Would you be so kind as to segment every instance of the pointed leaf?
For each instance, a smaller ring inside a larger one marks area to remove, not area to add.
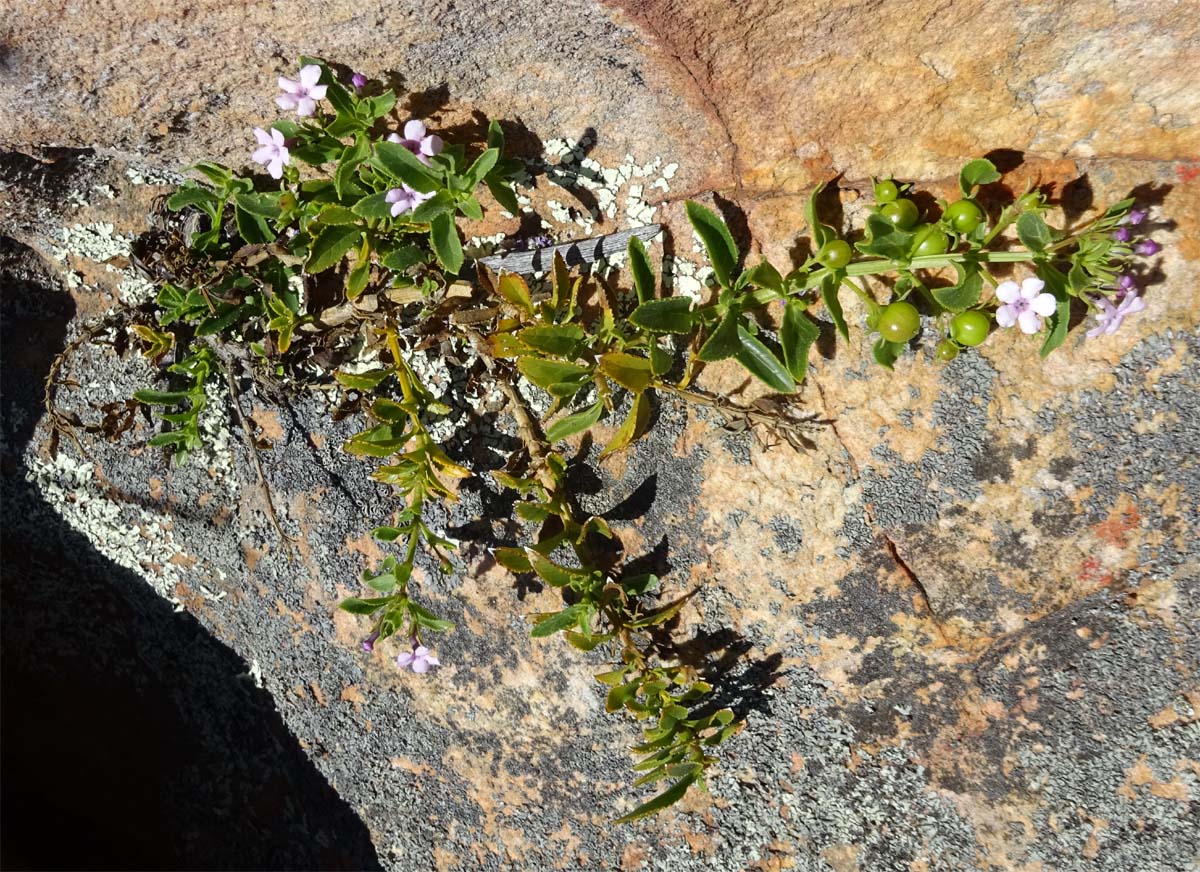
[[[361,235],[361,229],[354,225],[330,225],[322,228],[313,241],[308,260],[304,266],[308,273],[318,273],[335,266],[356,243]]]
[[[651,815],[679,801],[684,796],[691,785],[700,777],[697,773],[685,777],[676,782],[664,791],[636,808],[628,814],[616,820],[615,823],[629,823]]]
[[[379,163],[385,172],[408,185],[415,190],[425,194],[437,190],[437,183],[432,171],[427,167],[406,147],[402,144],[384,141],[376,143],[376,152]]]
[[[503,298],[529,315],[533,315],[533,307],[529,288],[524,278],[520,274],[507,272],[500,275],[497,284],[497,291]]]
[[[735,355],[741,350],[742,344],[738,332],[741,324],[740,311],[735,307],[729,310],[702,346],[698,353],[699,359],[706,362],[715,362]]]
[[[838,298],[839,280],[835,274],[831,274],[822,279],[820,288],[822,299],[838,331],[843,337],[848,339],[848,327],[845,320],[842,307]]]
[[[780,332],[780,339],[785,362],[788,370],[797,383],[802,382],[806,375],[810,348],[820,335],[819,327],[805,313],[805,306],[797,300],[789,300],[785,307]]]
[[[660,300],[651,300],[640,304],[629,316],[629,321],[637,326],[652,332],[685,334],[690,332],[693,328],[695,316],[691,309],[693,301],[684,297],[673,297]]]
[[[622,425],[601,453],[600,459],[625,448],[631,444],[645,429],[649,419],[650,405],[645,393],[638,393],[635,397],[630,411]]]
[[[562,418],[547,428],[545,434],[548,442],[553,443],[572,436],[589,428],[597,422],[603,411],[603,402],[597,402],[588,408]]]
[[[689,200],[686,204],[687,217],[704,245],[716,276],[722,286],[729,286],[738,260],[738,251],[726,224],[716,213],[700,204]]]
[[[738,333],[743,348],[735,356],[738,361],[755,376],[779,393],[791,393],[795,391],[795,384],[789,371],[768,347],[744,328],[739,326]]]
[[[463,254],[456,226],[451,215],[445,213],[435,217],[432,222],[430,236],[431,243],[438,260],[446,271],[453,274],[458,272],[463,263]]]
[[[648,387],[653,378],[651,366],[649,359],[624,352],[608,352],[601,357],[599,367],[604,374],[622,386],[636,393],[643,391]]]
[[[655,275],[651,267],[645,245],[639,237],[633,236],[629,239],[627,250],[633,279],[639,304],[655,299],[655,288],[656,282]]]

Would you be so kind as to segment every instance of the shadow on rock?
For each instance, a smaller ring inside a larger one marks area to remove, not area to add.
[[[139,577],[102,556],[49,505],[26,477],[30,470],[24,454],[40,415],[41,385],[73,314],[73,303],[46,274],[32,251],[0,236],[0,292],[2,296],[3,536],[0,549],[3,595],[3,867],[8,869],[93,868],[380,869],[367,829],[315,768],[283,723],[268,693],[256,687],[246,663],[189,615],[177,612]]]

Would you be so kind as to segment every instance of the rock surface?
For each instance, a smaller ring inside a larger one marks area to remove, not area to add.
[[[440,130],[467,123],[472,107],[504,120],[545,171],[532,198],[558,236],[620,226],[649,207],[684,240],[681,199],[715,189],[742,237],[781,263],[793,247],[808,186],[843,172],[843,209],[852,214],[871,174],[895,173],[944,194],[964,158],[1003,148],[1011,185],[1052,183],[1077,214],[1135,191],[1154,207],[1155,237],[1165,244],[1143,314],[1106,340],[1073,339],[1044,364],[1021,336],[1003,336],[941,368],[921,350],[888,373],[872,365],[862,332],[815,362],[805,400],[834,421],[807,454],[719,431],[716,418],[665,402],[649,440],[600,468],[608,486],[588,498],[613,521],[629,555],[651,554],[677,590],[704,585],[676,634],[722,673],[722,693],[750,719],[725,755],[711,792],[654,821],[614,830],[605,821],[628,807],[630,723],[606,716],[591,674],[602,661],[528,638],[521,614],[551,607],[553,592],[516,589],[482,547],[509,539],[503,507],[476,488],[440,524],[475,547],[454,576],[424,567],[423,588],[460,626],[438,649],[446,666],[428,678],[398,673],[382,651],[366,658],[355,646],[363,628],[334,605],[382,555],[364,534],[393,504],[338,447],[353,423],[328,426],[318,397],[278,406],[254,397],[254,418],[272,442],[266,465],[286,525],[304,537],[295,563],[280,554],[237,431],[214,421],[221,444],[205,463],[174,470],[141,444],[151,431],[141,422],[117,445],[89,441],[90,464],[69,444],[54,462],[6,408],[6,486],[6,532],[53,554],[64,548],[18,500],[44,501],[106,556],[191,612],[260,679],[314,766],[365,824],[383,866],[398,869],[508,868],[914,870],[1190,868],[1200,799],[1200,462],[1200,294],[1200,103],[1193,81],[1200,57],[1196,19],[1177,6],[957,4],[567,3],[397,5],[364,3],[237,7],[216,3],[49,7],[19,1],[4,40],[5,145],[2,231],[37,248],[5,260],[4,295],[29,271],[46,274],[44,302],[72,300],[81,317],[98,314],[131,289],[120,270],[123,235],[138,232],[156,187],[133,182],[200,156],[244,160],[248,127],[273,118],[270,83],[300,51],[321,54],[376,75],[397,70]],[[76,354],[71,369],[85,386],[64,398],[85,418],[144,384],[145,368],[102,347]],[[618,183],[560,189],[587,161],[617,172]],[[292,866],[366,863],[356,845],[340,854],[290,858]],[[704,377],[713,390],[741,391],[738,373],[714,366]],[[60,345],[65,315],[43,314],[45,342]],[[49,358],[25,361],[31,385]],[[93,148],[114,160],[42,147]],[[308,815],[329,800],[312,787]]]

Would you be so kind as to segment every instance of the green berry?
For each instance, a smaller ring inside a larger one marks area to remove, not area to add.
[[[957,314],[951,321],[950,334],[955,341],[963,346],[972,347],[977,346],[984,341],[990,331],[990,319],[985,313],[975,310],[969,310]]]
[[[874,193],[876,201],[880,204],[888,203],[896,200],[899,195],[899,191],[898,187],[894,181],[890,179],[886,179],[878,182],[874,185]]]
[[[919,215],[916,205],[911,200],[903,198],[884,204],[880,209],[880,213],[899,230],[908,230],[917,224]]]
[[[839,269],[845,266],[851,261],[852,251],[848,243],[839,239],[828,241],[817,253],[817,260],[826,267],[832,269]]]
[[[951,204],[946,209],[943,216],[943,221],[953,227],[955,231],[961,234],[968,234],[977,228],[984,220],[984,214],[978,205],[972,201],[964,199]]]
[[[913,256],[926,256],[944,254],[949,248],[950,241],[948,235],[936,225],[921,225],[916,231],[913,246]]]
[[[949,362],[957,357],[959,353],[959,348],[953,341],[946,339],[938,343],[935,350],[935,354],[938,359],[945,362]]]
[[[890,303],[882,312],[878,322],[877,328],[882,337],[890,341],[903,343],[908,341],[916,335],[920,328],[920,317],[918,311],[912,304],[902,301]]]

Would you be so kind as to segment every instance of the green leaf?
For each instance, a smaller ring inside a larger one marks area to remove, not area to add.
[[[1025,212],[1017,219],[1016,226],[1017,234],[1021,242],[1030,250],[1036,252],[1043,252],[1053,241],[1053,237],[1049,228],[1041,216],[1033,212]]]
[[[502,273],[496,283],[497,291],[503,298],[529,315],[533,315],[533,306],[528,285],[522,276],[516,273]]]
[[[822,300],[834,323],[837,330],[844,338],[848,339],[848,328],[838,296],[838,290],[841,284],[836,274],[830,274],[822,279],[820,289]]]
[[[221,201],[214,193],[206,189],[195,186],[191,183],[186,184],[168,198],[166,206],[173,211],[179,211],[189,206],[200,206],[211,215],[215,205]]]
[[[586,571],[562,566],[553,562],[532,548],[525,548],[525,555],[533,571],[544,581],[551,586],[560,588],[576,584],[587,584],[590,580],[590,574]]]
[[[540,620],[531,630],[530,635],[536,638],[546,637],[575,625],[587,606],[583,603],[578,603]]]
[[[1104,217],[1107,218],[1122,216],[1127,213],[1136,202],[1134,198],[1128,198],[1117,202],[1110,206],[1106,211]]]
[[[359,227],[352,225],[334,225],[324,227],[319,231],[313,242],[305,268],[308,273],[318,273],[337,265],[349,250],[358,242],[361,232]]]
[[[780,339],[785,363],[789,372],[797,383],[802,382],[806,375],[810,348],[820,335],[819,327],[805,313],[805,305],[794,299],[786,303],[780,331]]]
[[[645,393],[636,393],[632,406],[625,420],[601,453],[600,460],[625,448],[633,442],[641,432],[644,432],[649,419],[650,405]]]
[[[700,204],[689,200],[686,204],[687,217],[704,245],[716,276],[721,285],[728,287],[737,264],[738,252],[731,235],[724,221],[711,210]]]
[[[141,403],[149,405],[175,405],[193,397],[190,391],[164,391],[144,389],[135,391],[133,398]]]
[[[756,337],[751,334],[743,327],[738,326],[738,334],[743,348],[734,356],[749,372],[779,393],[793,393],[796,386],[789,371],[770,349]]]
[[[783,294],[784,288],[783,278],[776,269],[769,261],[764,260],[750,271],[749,281],[757,287],[769,289]]]
[[[510,183],[490,178],[485,181],[488,190],[504,210],[515,216],[520,215],[522,210],[520,204]]]
[[[698,353],[699,359],[706,362],[713,362],[728,358],[737,354],[743,348],[739,335],[741,321],[740,312],[736,307],[732,307],[726,314],[712,333],[703,344]]]
[[[373,614],[381,608],[387,605],[392,601],[392,597],[387,597],[368,599],[363,599],[351,597],[344,600],[339,604],[339,608],[350,613],[360,615],[369,615]]]
[[[824,183],[815,187],[811,193],[805,208],[805,217],[810,229],[812,249],[815,253],[827,242],[830,236],[830,232],[819,220],[817,213],[817,204],[819,196],[825,187]]]
[[[665,374],[670,371],[674,361],[673,355],[668,351],[659,346],[658,342],[652,342],[650,346],[650,358],[653,372],[656,376]]]
[[[238,206],[235,209],[235,220],[239,235],[245,243],[253,245],[272,242],[276,237],[267,224],[266,220],[258,215],[249,212]]]
[[[254,193],[240,192],[235,195],[236,205],[241,209],[255,216],[270,219],[278,219],[281,213],[280,200],[280,193]]]
[[[939,304],[950,311],[959,312],[972,307],[977,304],[982,292],[982,277],[978,270],[967,274],[958,285],[948,288],[936,288],[932,290],[932,295]]]
[[[525,345],[546,353],[565,358],[574,358],[580,344],[586,335],[580,326],[572,324],[563,325],[540,325],[526,328],[518,332],[517,336]]]
[[[649,359],[624,352],[608,352],[600,358],[599,367],[602,372],[614,381],[633,392],[640,393],[648,387],[653,377]]]
[[[629,823],[650,816],[682,799],[692,784],[699,778],[699,774],[691,774],[677,781],[661,793],[636,808],[628,814],[616,820],[615,823]]]
[[[448,191],[439,191],[431,198],[421,203],[414,209],[406,215],[401,216],[413,222],[420,223],[430,223],[435,218],[440,215],[452,213],[454,208],[454,198]]]
[[[683,297],[671,297],[666,299],[646,301],[640,304],[629,316],[629,321],[635,325],[651,332],[686,334],[692,330],[695,316],[691,309],[692,303],[690,299]]]
[[[485,178],[495,165],[500,156],[499,148],[489,147],[475,161],[463,176],[467,186],[467,190],[471,190]]]
[[[435,632],[444,632],[454,628],[454,624],[452,621],[441,619],[425,608],[410,600],[407,607],[416,619],[419,625]]]
[[[641,574],[622,579],[620,583],[627,595],[634,596],[641,596],[646,594],[657,588],[660,581],[659,577],[653,574]]]
[[[1059,269],[1047,264],[1038,266],[1038,276],[1045,282],[1045,291],[1052,294],[1057,302],[1056,312],[1049,317],[1051,328],[1039,352],[1042,359],[1062,345],[1066,337],[1069,324],[1071,297],[1067,290],[1065,277]]]
[[[893,342],[881,337],[875,343],[872,350],[875,361],[887,369],[892,371],[894,362],[903,354],[907,347],[905,343]]]
[[[585,651],[591,651],[600,645],[604,643],[612,640],[614,634],[608,633],[591,636],[586,636],[579,632],[568,630],[564,634],[569,643],[579,650]]]
[[[334,175],[334,183],[339,199],[344,198],[346,194],[346,189],[354,177],[358,167],[369,154],[370,148],[368,140],[362,139],[347,147],[343,152]]]
[[[388,368],[371,370],[363,373],[334,372],[334,377],[342,386],[361,391],[370,391],[379,385],[382,381],[395,372],[394,368]]]
[[[332,204],[324,207],[318,215],[316,219],[321,225],[346,225],[358,223],[360,216],[350,209],[337,205]]]
[[[572,382],[585,379],[590,376],[592,370],[588,367],[559,361],[555,361],[529,356],[518,358],[517,366],[521,373],[537,386],[548,389],[553,385],[565,382]]]
[[[998,181],[1001,177],[994,164],[989,160],[981,158],[970,161],[961,170],[959,176],[959,184],[964,196],[968,197],[972,195],[974,188],[978,186]]]
[[[508,547],[495,548],[493,553],[497,562],[511,572],[519,574],[533,572],[532,565],[523,549]]]
[[[186,168],[203,174],[218,189],[227,189],[233,180],[233,170],[223,165],[207,161],[200,161]]]
[[[455,275],[463,265],[463,254],[456,226],[450,214],[442,214],[435,217],[432,222],[430,236],[431,243],[438,260],[446,271]]]
[[[422,193],[430,193],[438,189],[437,180],[430,169],[423,164],[409,149],[402,144],[383,141],[375,145],[379,164],[386,173],[407,184],[413,189]]]
[[[482,206],[476,198],[473,196],[458,202],[457,207],[460,213],[472,220],[481,220],[483,216]]]
[[[390,252],[380,259],[381,266],[395,271],[401,272],[416,264],[425,260],[426,252],[418,246],[413,244],[406,244]]]
[[[377,220],[391,217],[392,204],[386,201],[387,191],[382,191],[368,196],[361,199],[352,207],[352,211],[357,215],[363,218]]]
[[[634,236],[629,239],[627,251],[636,292],[639,304],[655,299],[655,291],[656,279],[648,257],[647,250],[644,243],[639,237]]]
[[[915,234],[898,229],[882,216],[872,212],[867,219],[868,238],[856,244],[856,248],[864,253],[897,260],[907,260],[912,249]]]
[[[242,304],[222,304],[218,309],[218,314],[205,319],[196,327],[196,336],[200,337],[223,332],[231,326],[254,313],[256,307],[247,303]]]
[[[630,682],[613,685],[606,697],[605,708],[606,712],[613,713],[623,708],[627,702],[635,698],[641,685],[637,680]]]
[[[598,401],[587,409],[567,416],[557,421],[546,429],[545,435],[548,442],[553,443],[572,436],[589,428],[597,422],[603,411],[603,402]]]

